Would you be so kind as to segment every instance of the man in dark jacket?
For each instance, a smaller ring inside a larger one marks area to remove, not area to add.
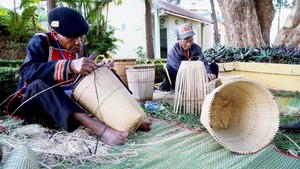
[[[189,23],[185,23],[185,24],[180,25],[177,30],[177,42],[171,49],[168,54],[167,58],[167,62],[166,66],[168,71],[168,76],[166,71],[164,70],[163,69],[163,73],[165,77],[164,80],[160,86],[160,90],[163,91],[168,91],[175,88],[176,76],[181,63],[181,61],[188,60],[199,60],[203,61],[205,66],[209,81],[210,80],[212,80],[216,78],[218,74],[218,65],[212,62],[209,66],[203,55],[202,50],[201,52],[201,47],[193,42],[193,37],[195,34],[193,30],[191,25]],[[169,76],[172,84],[172,86],[169,81]]]
[[[38,33],[32,37],[27,47],[27,54],[25,62],[21,65],[20,72],[21,77],[19,82],[18,89],[26,87],[26,91],[23,96],[23,102],[32,97],[23,107],[20,116],[29,123],[40,121],[46,122],[53,121],[66,131],[71,132],[75,130],[81,125],[91,129],[96,135],[101,136],[100,140],[106,144],[111,145],[117,145],[124,144],[128,139],[128,132],[118,131],[107,126],[98,120],[91,117],[69,97],[68,91],[71,91],[73,86],[72,83],[78,75],[86,75],[93,71],[96,65],[92,59],[88,57],[87,51],[83,42],[85,34],[88,32],[88,25],[82,15],[75,10],[65,7],[51,9],[48,16],[48,22],[52,29],[49,33]],[[151,122],[147,123],[145,122],[141,125],[144,130],[151,130]],[[113,65],[113,61],[107,60],[100,64],[111,68]],[[58,87],[52,87],[64,81],[68,81],[62,84]]]

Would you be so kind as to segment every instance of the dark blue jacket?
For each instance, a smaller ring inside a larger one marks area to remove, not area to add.
[[[71,54],[66,50],[62,48],[62,51],[66,57],[73,55],[72,58],[68,58],[66,59],[62,58],[61,54],[57,45],[55,41],[51,37],[50,33],[38,33],[31,38],[26,49],[27,53],[26,59],[20,68],[20,73],[19,71],[21,77],[18,84],[17,91],[23,86],[25,82],[29,83],[37,79],[43,79],[57,83],[69,80],[74,77],[74,74],[71,74],[68,72],[70,59],[78,58],[77,54]],[[86,48],[84,47],[82,53],[84,57],[88,56]]]
[[[187,60],[186,56],[185,56],[183,48],[180,46],[178,42],[171,48],[171,49],[168,54],[167,59],[167,67],[171,67],[170,66],[177,72],[181,63],[181,61]],[[201,50],[201,47],[198,45],[194,43],[193,43],[189,51],[189,54],[190,58],[197,57],[199,57],[199,60],[203,61],[206,69],[207,73],[211,73],[210,67],[209,66]]]

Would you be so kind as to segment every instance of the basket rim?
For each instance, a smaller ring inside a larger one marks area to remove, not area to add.
[[[217,93],[221,91],[224,87],[234,83],[241,82],[247,82],[255,84],[259,86],[263,89],[274,98],[274,96],[269,89],[268,90],[265,86],[258,82],[254,80],[245,78],[240,78],[242,79],[234,79],[227,82],[226,82],[215,89],[209,94],[212,98],[211,99],[208,103],[208,107],[207,105],[208,110],[211,110],[212,106],[212,104],[214,101]],[[247,150],[249,151],[242,152],[232,148],[225,144],[222,140],[217,137],[217,134],[214,129],[210,126],[210,127],[209,133],[212,135],[215,140],[225,148],[233,152],[235,152],[241,154],[246,154],[255,153],[259,151],[271,143],[275,136],[275,134],[269,139],[267,143],[259,148],[259,149],[251,151]],[[276,110],[278,110],[278,120],[279,118],[279,107],[276,99],[274,99],[276,107]],[[207,123],[210,125],[211,123],[211,114],[209,111],[208,115],[208,119]],[[279,129],[279,125],[276,130],[277,131],[273,130],[276,134]]]
[[[114,58],[116,59],[112,59],[116,62],[121,62],[132,61],[136,62],[137,59],[135,58]]]
[[[140,69],[151,68],[155,68],[155,65],[153,64],[148,64],[144,65],[132,65],[126,66],[126,70],[135,69]]]

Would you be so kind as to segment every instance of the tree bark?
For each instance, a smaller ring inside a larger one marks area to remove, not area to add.
[[[147,56],[149,59],[154,58],[153,42],[152,37],[152,23],[151,10],[151,6],[149,2],[149,0],[145,0],[145,10],[146,8],[145,17],[145,23],[146,35],[147,51]]]
[[[55,0],[47,0],[47,13],[49,13],[49,12],[53,7],[54,9],[56,5],[55,4]],[[50,32],[51,28],[50,25],[48,25],[48,29]]]
[[[47,0],[47,12],[49,12],[53,7],[54,9],[56,5],[55,4],[55,0]]]
[[[276,12],[273,5],[273,1],[271,0],[256,0],[255,3],[256,8],[258,16],[260,27],[264,41],[265,41],[266,45],[270,45],[270,31],[272,24],[272,22],[275,16],[275,12]]]
[[[276,36],[274,44],[274,46],[279,46],[292,45],[298,48],[300,48],[300,37],[299,39],[300,33],[300,0],[296,0],[296,2],[290,13],[287,18],[284,25],[283,26]]]
[[[274,18],[275,11],[272,0],[246,0],[248,1],[242,0],[218,0],[219,5],[224,19],[224,23],[226,28],[227,40],[228,44],[227,45],[231,47],[243,48],[251,46],[254,47],[259,47],[268,46],[270,42],[270,30],[273,18]]]

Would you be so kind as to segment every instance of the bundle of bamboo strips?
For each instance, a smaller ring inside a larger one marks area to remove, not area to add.
[[[174,104],[174,112],[179,113],[177,112],[189,113],[195,115],[200,115],[201,111],[201,109],[205,96],[209,93],[208,86],[208,80],[206,70],[203,62],[201,61],[182,61],[177,74],[176,79],[175,87]]]

